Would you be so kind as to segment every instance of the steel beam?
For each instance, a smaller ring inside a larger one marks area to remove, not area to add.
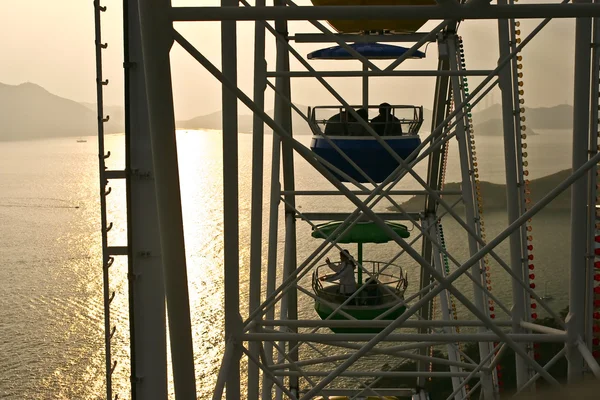
[[[127,188],[127,207],[130,275],[136,279],[129,279],[130,291],[130,312],[131,374],[132,399],[166,399],[168,396],[165,289],[161,243],[150,132],[148,107],[144,68],[134,68],[133,65],[144,66],[144,57],[142,53],[138,0],[132,0],[127,3],[124,12],[124,19],[125,83],[126,168],[129,173]]]
[[[193,348],[183,227],[179,174],[176,143],[172,85],[170,79],[171,73],[169,52],[172,44],[172,23],[168,17],[171,0],[147,0],[139,3],[141,40],[144,60],[143,64],[148,106],[148,111],[157,204],[168,316],[175,395],[180,399],[195,399],[196,395]]]
[[[493,74],[493,70],[479,70],[457,71],[431,70],[411,70],[389,71],[385,70],[377,71],[370,70],[354,71],[347,71],[271,71],[267,72],[267,77],[275,77],[286,76],[296,78],[332,77],[336,78],[357,77],[425,77],[450,76],[487,76]]]
[[[478,240],[475,237],[477,233],[477,224],[473,186],[471,178],[473,173],[472,158],[470,157],[469,146],[467,142],[470,138],[465,126],[464,117],[459,120],[457,127],[457,136],[459,153],[461,176],[461,184],[465,209],[466,223],[472,233],[467,235],[470,255],[475,255],[480,248]],[[459,70],[460,66],[458,61],[459,53],[455,42],[457,39],[455,35],[450,35],[446,41],[448,47],[450,70]],[[457,76],[450,79],[454,104],[460,104],[464,103],[464,89]],[[481,313],[487,316],[489,314],[483,292],[477,285],[474,285],[473,295],[474,297],[474,304]],[[493,383],[490,375],[482,375],[482,387],[485,400],[492,399],[494,395]],[[481,277],[485,270],[481,259],[477,263],[472,265],[471,269],[471,273],[474,279],[481,283]],[[478,345],[481,360],[488,359],[488,355],[491,351],[489,342],[480,341]],[[485,328],[481,327],[478,332],[485,332]]]
[[[238,154],[238,114],[237,97],[223,86],[222,94],[223,170],[223,211],[224,287],[225,341],[233,341],[234,347],[231,365],[227,372],[226,383],[226,400],[237,400],[241,399],[240,376],[240,352],[238,338],[242,328],[240,313],[239,295],[240,291],[239,278],[239,215]],[[222,21],[221,26],[221,50],[223,75],[237,86],[237,29],[235,21]],[[226,8],[237,6],[237,0],[222,0],[221,4]]]
[[[284,197],[289,206],[284,206],[285,236],[283,270],[283,280],[293,274],[297,266],[296,241],[295,195],[289,194]],[[276,79],[276,87],[282,95],[276,94],[275,98],[274,121],[293,137],[291,107],[286,103],[285,98],[291,98],[291,91],[290,78],[281,76]],[[295,171],[293,161],[294,157],[293,150],[288,143],[282,143],[282,154],[283,182],[284,190],[291,192],[295,190]],[[298,310],[297,291],[292,285],[281,302],[281,319],[297,319]],[[285,42],[278,40],[276,44],[276,70],[285,72],[290,70],[289,53]],[[288,31],[287,21],[278,19],[274,25],[276,31],[286,38]],[[288,382],[290,391],[297,395],[299,389],[297,377],[290,377]],[[285,8],[285,0],[274,0],[274,9]],[[290,352],[289,357],[292,362],[298,361],[298,353],[297,349]],[[289,349],[296,348],[294,341],[287,344]],[[280,362],[285,353],[279,352]],[[279,346],[284,349],[285,345],[283,343]]]
[[[279,9],[272,7],[173,7],[170,14],[173,21],[227,21],[283,20],[294,21],[317,20],[412,20],[416,19],[435,20],[499,19],[504,18],[534,19],[545,18],[559,18],[600,17],[600,7],[594,4],[523,4],[521,5],[497,5],[475,6],[464,5],[446,6],[313,6],[283,7]]]
[[[100,183],[99,188],[102,258],[102,273],[103,295],[104,319],[104,361],[106,397],[112,400],[112,377],[113,369],[111,349],[111,318],[110,305],[111,301],[110,286],[110,278],[109,267],[114,261],[108,243],[107,207],[106,206],[106,187],[107,183],[105,146],[104,129],[103,78],[102,59],[103,49],[101,31],[101,14],[107,8],[101,8],[100,1],[94,0],[95,40],[96,82],[97,131],[98,135],[98,159],[99,177]],[[133,369],[136,364],[132,364]]]
[[[447,321],[451,321],[451,296],[448,290],[443,290],[438,296],[442,317]],[[458,375],[451,378],[453,390],[456,392],[454,400],[462,400],[466,399],[466,392],[464,388],[463,380]],[[444,277],[447,275],[443,265],[442,255],[439,247],[435,246],[432,249],[432,257],[436,270]],[[455,362],[460,361],[460,356],[454,342],[447,345],[448,360]],[[427,223],[433,237],[440,238],[437,221],[433,216],[430,216]],[[444,334],[456,334],[457,330],[455,326],[444,326]],[[455,366],[450,366],[450,371],[454,373],[461,372],[461,370]],[[420,331],[419,334],[428,334],[433,333]],[[418,372],[425,372],[420,367]]]
[[[340,191],[324,190],[302,190],[288,191],[284,190],[280,193],[283,195],[288,194],[293,194],[297,196],[341,196]],[[387,193],[390,196],[399,195],[410,196],[425,195],[429,192],[422,190],[393,190]],[[434,191],[439,195],[444,195],[448,196],[452,195],[456,196],[461,194],[463,192],[456,190],[450,190],[440,191]],[[352,194],[359,195],[370,195],[372,191],[351,191]]]
[[[252,147],[253,154],[252,159],[251,225],[250,242],[250,271],[249,294],[249,314],[260,306],[262,282],[262,239],[263,195],[264,173],[263,168],[264,162],[264,122],[255,114],[253,118]],[[254,91],[253,95],[255,104],[264,110],[266,73],[265,46],[265,30],[262,23],[256,21],[255,26],[254,51]],[[260,380],[258,366],[252,363],[248,363],[248,383],[247,392],[248,400],[259,400],[259,384]],[[259,358],[259,344],[251,343],[247,348],[254,357]],[[265,6],[265,0],[256,0],[256,6]]]
[[[588,255],[587,265],[586,298],[585,334],[584,340],[590,350],[593,345],[594,334],[593,330],[595,322],[593,314],[596,309],[594,288],[596,284],[594,277],[596,273],[594,256],[596,244],[596,207],[598,196],[600,192],[598,189],[598,165],[591,169],[588,177],[589,181],[588,204],[588,233],[587,251]],[[599,104],[600,90],[600,19],[596,18],[593,21],[592,44],[593,42],[592,56],[590,116],[589,154],[595,154],[599,151],[598,146],[599,142],[600,108]],[[599,0],[594,0],[594,3],[600,4]]]
[[[352,214],[348,213],[324,212],[314,212],[312,213],[303,213],[304,217],[313,221],[325,221],[340,220],[344,220]],[[378,217],[384,220],[392,221],[397,220],[407,220],[407,217],[403,216],[399,213],[377,213]],[[407,213],[414,218],[419,218],[420,214],[418,213]],[[371,220],[367,217],[364,217],[364,221],[368,221]]]
[[[571,176],[561,183],[520,218],[489,243],[446,279],[441,281],[441,285],[432,291],[428,296],[434,296],[467,269],[478,261],[481,257],[492,249],[515,229],[519,227],[524,221],[534,215],[550,201],[563,191],[575,180],[583,175],[600,157],[594,156]],[[265,114],[256,109],[251,100],[238,89],[224,78],[220,72],[207,60],[192,48],[179,34],[175,32],[176,39],[190,51],[198,61],[231,90],[235,92],[243,102],[255,112],[259,113],[269,126],[273,127],[283,140],[287,140],[294,144],[295,149],[309,162],[322,173],[330,179],[330,174],[314,161],[302,146],[297,146],[290,139],[286,132],[278,126]],[[371,348],[376,342],[371,342],[340,367],[336,368],[336,372],[343,370],[353,361]],[[314,393],[327,384],[331,380],[328,376],[307,395]],[[532,360],[533,367],[542,373],[544,377],[552,382],[556,382]],[[410,310],[394,323],[399,325],[412,314]],[[278,290],[270,296],[262,306],[266,307],[277,295]],[[347,189],[342,185],[335,185],[346,194]],[[411,308],[420,307],[423,300],[427,300],[427,296]],[[386,335],[393,325],[382,332],[381,337]],[[282,287],[291,282],[296,277],[290,277]],[[357,205],[363,210],[364,204],[359,201]],[[353,195],[347,193],[350,199],[355,200]],[[502,334],[504,338],[514,344],[509,338]],[[463,297],[459,292],[455,292],[456,296]],[[368,209],[364,208],[367,213],[372,214]],[[300,273],[303,270],[299,268],[296,272]]]
[[[424,38],[428,34],[420,33],[411,33],[376,35],[350,34],[333,34],[333,38],[329,35],[321,33],[297,33],[294,35],[289,37],[289,39],[298,43],[337,43],[339,39],[345,42],[364,43],[382,43],[387,42],[391,43],[408,42],[416,42]],[[428,42],[434,42],[436,38],[429,38]]]
[[[443,343],[464,342],[478,342],[482,341],[493,342],[503,341],[502,335],[491,333],[474,333],[470,334],[466,333],[430,333],[428,334],[394,333],[378,337],[378,334],[370,334],[356,333],[346,334],[340,333],[333,335],[329,334],[305,333],[261,332],[259,333],[246,333],[240,337],[245,341],[301,341],[321,343],[325,343],[341,341],[360,342],[370,341],[376,338],[382,342],[420,342],[431,341]],[[517,334],[507,333],[505,337],[517,342],[524,342],[531,341],[543,343],[557,343],[568,341],[567,333],[555,334]],[[387,327],[393,326],[393,323]]]
[[[574,318],[569,328],[575,332],[569,332],[577,338],[585,336],[586,275],[587,227],[587,211],[588,175],[581,178],[574,182],[571,191],[571,260],[569,294],[569,312],[573,314]],[[580,18],[576,20],[575,37],[575,48],[573,128],[572,167],[575,171],[588,160],[588,144],[590,105],[590,91],[591,37],[592,33],[591,24],[591,18]],[[574,383],[580,381],[583,377],[583,357],[575,346],[567,346],[568,372],[568,383]],[[576,0],[577,5],[590,5],[591,0]]]
[[[298,320],[294,321],[288,320],[265,320],[258,322],[263,326],[284,326],[305,327],[325,327],[329,328],[344,327],[353,328],[367,326],[378,328],[387,327],[392,321],[386,320]],[[405,321],[400,328],[436,327],[473,327],[486,326],[483,322],[475,320],[413,320]],[[505,321],[495,320],[493,325],[505,327],[513,325],[511,321]]]
[[[507,206],[507,215],[509,225],[519,217],[521,196],[519,194],[519,179],[517,175],[516,140],[516,135],[513,110],[513,79],[517,78],[512,76],[511,69],[507,66],[499,72],[499,80],[501,95],[503,129]],[[517,279],[512,279],[512,292],[513,306],[512,310],[513,320],[512,333],[520,333],[524,331],[518,323],[525,318],[525,293]],[[517,230],[509,236],[510,250],[510,265],[515,276],[523,277],[523,268],[521,231]],[[509,20],[503,19],[498,21],[499,49],[500,57],[504,58],[511,52],[509,30]],[[516,354],[516,373],[517,389],[521,388],[529,379],[527,367],[522,357]],[[507,4],[507,0],[498,0],[498,4]],[[525,351],[525,344],[520,345]]]

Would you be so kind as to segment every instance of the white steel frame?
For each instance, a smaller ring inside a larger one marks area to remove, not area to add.
[[[559,385],[546,370],[560,358],[567,356],[570,383],[580,381],[587,370],[600,378],[600,368],[590,353],[592,316],[591,297],[594,224],[590,221],[595,193],[595,168],[600,159],[594,139],[597,131],[598,59],[592,36],[592,18],[597,32],[600,6],[597,1],[582,0],[557,4],[515,4],[506,0],[490,5],[490,0],[439,1],[437,6],[299,7],[289,0],[275,0],[272,7],[259,0],[251,7],[246,1],[222,0],[221,7],[171,7],[170,0],[131,0],[125,1],[127,145],[127,170],[119,172],[104,171],[101,50],[99,24],[100,5],[96,1],[100,169],[106,307],[107,397],[111,398],[110,320],[108,266],[112,255],[129,255],[132,356],[132,397],[166,399],[165,298],[167,307],[176,398],[196,398],[190,315],[181,210],[169,52],[175,41],[223,84],[223,142],[225,351],[213,398],[239,399],[312,398],[317,395],[373,396],[419,394],[417,390],[373,387],[381,377],[412,376],[420,387],[426,377],[452,377],[454,392],[448,399],[465,399],[469,394],[465,386],[473,376],[479,378],[483,399],[498,398],[496,366],[509,346],[517,353],[517,391],[527,390],[538,377]],[[292,110],[307,119],[292,103],[290,78],[315,77],[355,118],[357,114],[324,78],[336,76],[363,76],[363,102],[367,101],[368,76],[431,76],[437,78],[432,132],[406,160],[399,158],[364,120],[357,119],[401,164],[383,183],[343,185],[331,172],[332,167],[295,139],[291,130]],[[526,212],[519,197],[520,153],[515,105],[519,102],[513,63],[517,54],[553,18],[576,18],[573,148],[573,173]],[[298,293],[313,294],[296,283],[316,266],[328,250],[338,246],[335,238],[363,219],[373,220],[400,248],[395,258],[407,252],[422,269],[419,293],[405,299],[408,309],[395,321],[298,320]],[[523,260],[526,255],[523,224],[572,185],[572,232],[570,312],[560,331],[532,324],[527,313],[529,295],[553,317],[559,318],[529,286]],[[474,106],[498,83],[502,92],[509,226],[491,241],[483,241],[474,199],[472,156],[468,144],[472,137],[465,128],[467,105]],[[254,111],[249,316],[245,321],[240,318],[239,274],[237,101]],[[360,71],[317,72],[289,42],[334,42],[349,49],[346,43],[359,40],[408,41],[415,43],[407,53],[382,70],[359,54],[354,54],[363,65]],[[455,29],[459,19],[497,19],[501,59],[492,70],[465,71],[459,63]],[[334,19],[441,19],[441,23],[430,32],[407,35],[376,35],[372,38],[334,34],[317,20]],[[121,249],[109,248],[106,239],[106,180],[127,178],[129,243]],[[222,21],[222,71],[215,67],[172,26],[175,21]],[[452,205],[441,199],[440,176],[444,158],[443,148],[453,136],[458,139],[466,220],[459,216]],[[255,21],[254,101],[237,87],[236,21]],[[396,215],[374,213],[373,207],[383,199],[393,202],[394,186],[407,174],[419,182],[427,198],[423,212],[414,215],[401,209]],[[296,259],[296,223],[336,218],[344,223],[305,260]],[[500,302],[482,283],[482,258],[490,255],[512,278],[513,308]],[[467,233],[471,258],[461,264],[441,244],[437,223],[448,213]],[[357,209],[349,214],[299,212],[295,204],[296,195],[344,195]],[[298,154],[335,186],[336,191],[295,190],[293,161]],[[403,61],[423,45],[436,40],[441,53],[437,71],[396,71]],[[356,361],[374,353],[418,361],[418,370],[406,372],[355,369]],[[274,132],[269,206],[262,206],[264,123]],[[546,365],[539,365],[527,350],[528,342],[564,342],[565,348]],[[517,46],[509,21],[513,18],[547,18]],[[420,232],[409,244],[383,223],[389,218],[410,220]],[[261,296],[263,217],[266,211],[269,219],[266,296]],[[277,263],[278,207],[284,205],[285,243],[282,269]],[[472,321],[453,320],[447,310],[450,296],[477,317]],[[276,71],[268,71],[265,60],[266,30],[277,42]],[[333,334],[319,328],[381,326],[378,334]],[[322,34],[287,33],[288,20],[309,20]],[[482,362],[471,361],[454,343],[478,342]],[[452,283],[466,275],[474,284],[474,298],[468,299]],[[510,316],[511,320],[492,320],[487,309],[488,297]],[[467,97],[461,78],[472,74],[486,77]],[[274,120],[265,113],[264,92],[268,86],[275,94]],[[508,264],[494,253],[495,247],[509,237],[511,258]],[[429,347],[447,344],[448,360],[427,355]],[[430,303],[437,296],[442,306],[442,320],[431,320]],[[429,171],[425,179],[417,175],[413,167],[427,157]],[[426,366],[430,362],[451,366],[449,372],[428,372]],[[360,389],[346,384],[369,375],[374,381]],[[302,360],[299,346],[308,346],[320,356]],[[308,72],[290,71],[290,53]],[[456,266],[448,275],[441,264],[442,255]],[[337,355],[324,355],[320,349],[323,344],[336,349]],[[248,374],[247,393],[242,393],[240,373]],[[458,333],[456,327],[477,327],[477,333]],[[411,247],[420,236],[424,239],[420,252]],[[242,371],[241,358],[248,357],[248,367]],[[455,107],[448,109],[451,92]]]

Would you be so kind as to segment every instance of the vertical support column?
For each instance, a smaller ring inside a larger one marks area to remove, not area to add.
[[[445,118],[447,109],[449,92],[449,80],[448,76],[437,76],[436,81],[432,118],[432,132]],[[444,148],[442,147],[434,152],[428,157],[427,183],[434,190],[439,190],[442,184],[441,177],[443,165],[446,161],[444,159]],[[439,56],[438,67],[440,71],[449,69],[448,52],[446,41],[440,41],[438,44],[438,52]],[[425,236],[422,240],[422,254],[425,260],[430,264],[432,263],[432,243]],[[425,207],[426,218],[430,216],[435,216],[436,212],[436,204],[430,196],[426,194]],[[430,284],[431,280],[431,274],[425,269],[421,267],[420,282],[420,289],[422,289]],[[433,319],[434,316],[429,314],[433,303],[429,302],[419,310],[420,315],[423,320]],[[428,363],[420,359],[417,363],[419,371],[423,372],[427,371]],[[419,377],[416,384],[420,387],[425,387],[426,377]],[[421,348],[419,354],[425,356],[429,355],[429,348]],[[422,327],[418,332],[425,334],[429,333],[428,328]],[[427,219],[421,221],[425,223]]]
[[[160,234],[150,132],[148,108],[140,30],[138,0],[128,1],[124,10],[125,110],[126,168],[128,172],[127,187],[127,204],[129,255],[130,336],[131,348],[131,371],[132,399],[166,399],[168,395],[167,380],[165,285],[161,252],[161,239]]]
[[[175,394],[178,399],[196,399],[194,364],[183,228],[175,131],[175,125],[169,52],[172,45],[172,22],[169,17],[171,5],[170,0],[148,0],[139,3],[141,35],[150,129],[161,246],[164,271]]]
[[[235,353],[233,361],[227,373],[226,384],[226,400],[237,400],[241,399],[240,382],[240,359],[241,351],[238,346],[242,346],[238,341],[242,326],[239,311],[239,211],[238,164],[238,112],[236,95],[222,85],[223,149],[223,172],[224,246],[224,297],[225,319],[225,340],[234,342]],[[222,69],[224,77],[237,86],[237,32],[236,21],[221,21],[221,39]],[[221,0],[221,6],[238,7],[238,0]]]
[[[595,248],[596,244],[595,240],[596,232],[596,209],[595,207],[598,203],[597,199],[599,193],[597,188],[598,180],[598,166],[596,165],[590,169],[589,178],[588,211],[588,248],[586,294],[586,322],[585,342],[589,349],[593,349],[593,340],[594,334],[593,330],[594,324],[593,312],[598,308],[593,304],[596,296],[594,292],[595,283],[594,279],[595,271]],[[589,145],[590,157],[598,152],[599,136],[599,122],[598,118],[600,114],[599,106],[600,86],[600,18],[594,18],[593,23],[593,40],[591,82],[590,127]],[[599,0],[594,0],[594,3],[600,4]]]
[[[296,250],[295,194],[286,194],[285,198],[288,205],[285,206],[285,230],[284,269],[284,279],[291,275],[296,268],[297,259]],[[285,130],[292,134],[292,119],[291,108],[285,98],[291,99],[290,77],[276,77],[276,86],[281,95],[276,95],[275,100],[274,120]],[[284,191],[295,191],[295,184],[293,158],[293,149],[288,145],[282,145],[282,158],[284,186]],[[282,314],[287,311],[281,318],[296,320],[297,316],[297,290],[293,287],[287,291],[285,298],[286,310],[282,310]],[[276,47],[277,51],[276,70],[280,72],[286,72],[290,71],[289,54],[286,44],[278,40]],[[284,37],[288,37],[288,25],[286,20],[275,20],[275,30]],[[289,376],[289,389],[293,394],[298,394],[298,376]],[[289,354],[291,361],[298,361],[298,349]],[[274,0],[274,6],[285,6],[285,0]],[[289,349],[296,347],[296,342],[288,342]],[[298,328],[287,328],[296,333]]]
[[[254,114],[253,119],[253,133],[252,182],[251,207],[250,268],[249,301],[249,310],[250,314],[260,306],[262,271],[262,235],[263,195],[263,170],[264,122],[258,115]],[[254,103],[264,111],[264,97],[266,77],[265,42],[265,29],[262,21],[255,21],[254,86]],[[248,360],[248,400],[259,400],[259,366]],[[259,359],[260,344],[256,342],[248,342],[248,349],[255,359]],[[265,0],[256,0],[256,7],[265,6]]]
[[[510,64],[500,70],[499,75],[499,85],[501,92],[502,116],[503,124],[506,185],[508,225],[512,224],[519,216],[520,203],[522,199],[518,189],[519,178],[517,174],[517,169],[515,129],[513,109],[513,87]],[[512,284],[513,303],[512,314],[512,333],[524,333],[519,322],[525,318],[526,312],[525,292],[517,281],[513,279]],[[522,257],[523,252],[522,245],[521,230],[516,230],[509,236],[510,250],[510,262],[512,271],[519,277],[523,276],[524,261]],[[507,57],[510,53],[509,19],[498,19],[499,49],[500,59]],[[529,380],[527,365],[521,356],[516,355],[516,377],[518,390]],[[516,344],[525,351],[525,343]],[[507,0],[498,0],[499,4],[507,4]]]
[[[107,399],[112,399],[112,370],[111,345],[110,290],[110,279],[109,268],[111,264],[108,248],[108,231],[107,222],[106,189],[107,182],[106,175],[104,136],[103,82],[102,59],[102,51],[105,46],[102,44],[101,29],[101,13],[107,9],[102,7],[99,0],[94,0],[95,39],[97,105],[98,150],[99,181],[100,179],[99,191],[101,222],[102,264],[103,298],[104,313],[105,365],[106,393]]]
[[[442,319],[446,321],[451,320],[450,311],[450,293],[446,290],[442,290],[439,295],[439,302],[441,310]],[[454,400],[463,400],[467,398],[466,393],[466,389],[463,383],[464,378],[456,377],[451,378],[453,390],[457,390],[461,386],[461,391],[454,396]],[[445,277],[447,275],[443,265],[442,256],[438,248],[434,246],[433,251],[433,260],[435,268]],[[431,236],[438,239],[439,242],[442,243],[441,236],[441,232],[438,231],[438,226],[434,217],[430,217],[427,222],[427,228]],[[456,348],[457,344],[455,343],[449,343],[447,346],[448,357],[449,361],[460,362],[460,356]],[[446,326],[443,329],[446,334],[456,334],[457,331],[455,327]],[[454,366],[450,366],[450,372],[457,373],[462,372],[461,368]]]
[[[362,107],[367,110],[368,110],[369,102],[369,78],[366,74],[362,78]],[[367,65],[363,63],[362,66],[362,70],[363,72],[367,73],[369,69]]]
[[[272,133],[272,148],[270,201],[269,220],[267,273],[266,298],[275,291],[276,281],[277,278],[278,240],[279,208],[280,197],[280,173],[281,151],[281,141],[279,135]],[[271,379],[265,374],[263,374],[261,400],[271,400],[273,383]],[[273,346],[271,342],[264,342],[265,353],[269,363],[273,363]],[[270,307],[265,314],[265,319],[270,320],[274,320],[274,307]]]
[[[456,126],[460,162],[461,170],[463,199],[465,207],[465,211],[466,223],[473,231],[477,231],[474,209],[474,197],[471,179],[472,169],[472,160],[469,159],[469,153],[465,128],[464,118],[460,118]],[[448,45],[450,65],[450,70],[459,71],[457,57],[456,38],[454,34],[448,36]],[[495,398],[493,383],[490,373],[486,373],[481,376],[483,398],[486,400]],[[474,303],[479,310],[484,314],[488,313],[483,292],[475,283],[473,289]],[[451,79],[452,88],[455,104],[462,104],[464,98],[459,76],[453,76]],[[472,266],[471,273],[475,279],[481,280],[483,269],[482,262],[480,261]],[[479,346],[480,356],[484,360],[491,351],[490,343],[480,341]],[[470,255],[473,255],[478,252],[479,248],[477,241],[469,234],[468,239]],[[486,332],[486,327],[480,327],[478,332]],[[488,360],[486,367],[490,364]]]
[[[588,173],[573,183],[571,190],[571,261],[569,303],[569,310],[575,320],[568,328],[575,331],[569,333],[574,337],[584,338],[585,333],[585,299],[586,277],[586,252],[587,246],[586,233],[587,211],[587,191]],[[575,66],[574,91],[572,169],[576,170],[587,161],[588,157],[587,153],[590,105],[591,18],[576,18],[575,45]],[[568,372],[568,383],[573,383],[581,380],[583,376],[583,357],[575,346],[567,346]],[[575,3],[591,3],[591,0],[574,0]]]
[[[277,275],[278,239],[279,207],[280,181],[280,174],[281,142],[278,134],[272,134],[271,187],[270,197],[269,222],[268,247],[266,298],[275,291]],[[271,379],[265,374],[263,374],[261,400],[271,400],[273,383]],[[273,346],[271,342],[264,342],[264,348],[268,363],[273,363]],[[270,307],[265,314],[265,320],[274,320],[274,307]]]

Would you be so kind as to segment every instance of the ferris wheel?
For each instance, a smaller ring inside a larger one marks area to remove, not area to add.
[[[168,1],[130,1],[125,17],[127,97],[130,120],[128,143],[131,156],[124,172],[106,171],[100,157],[104,240],[108,231],[104,186],[109,179],[127,179],[130,190],[130,246],[118,249],[104,243],[106,288],[111,257],[129,254],[131,274],[150,277],[132,280],[130,288],[132,359],[134,398],[162,398],[166,387],[161,382],[159,390],[141,371],[162,376],[167,369],[154,370],[150,349],[164,339],[165,321],[152,313],[167,301],[175,393],[178,398],[195,398],[195,379],[177,164],[169,56],[174,41],[223,84],[224,301],[225,313],[224,352],[212,398],[281,399],[424,398],[439,385],[447,385],[445,399],[497,399],[505,387],[505,372],[501,367],[507,353],[514,353],[514,392],[531,391],[539,379],[559,385],[549,368],[565,356],[570,384],[592,375],[600,379],[600,269],[597,226],[598,101],[600,61],[600,5],[595,1],[556,4],[514,5],[512,0],[484,1],[388,0],[312,0],[313,6],[299,6],[290,0],[275,0],[273,5],[223,0],[221,7],[171,7]],[[576,18],[572,173],[537,202],[532,203],[529,171],[522,49],[554,18]],[[532,217],[571,186],[571,255],[568,317],[560,316],[536,288]],[[500,89],[504,166],[506,176],[507,228],[493,237],[487,236],[473,110],[493,89]],[[239,245],[238,100],[253,112],[252,197],[248,298],[241,299]],[[370,78],[399,80],[419,75],[435,80],[432,114],[427,120],[423,104],[402,104],[393,98],[379,104],[369,103]],[[485,70],[467,69],[468,55],[460,27],[462,19],[497,19],[499,61]],[[218,69],[172,25],[178,21],[221,21],[222,66]],[[250,96],[237,87],[236,21],[255,20],[254,93]],[[298,108],[292,96],[291,83],[296,78],[315,79],[335,100],[335,104],[311,104],[307,113]],[[331,78],[360,78],[361,104],[349,103],[327,80]],[[162,253],[162,266],[141,273],[138,255],[145,240]],[[265,133],[273,131],[268,198],[263,198]],[[315,60],[356,60],[359,70],[317,70]],[[110,290],[105,290],[108,383],[115,366],[110,359]],[[321,182],[299,185],[297,159],[318,173]],[[458,190],[446,188],[448,159],[456,156],[460,179]],[[437,56],[437,69],[404,69],[405,61]],[[292,115],[301,118],[312,135],[309,145],[293,134]],[[136,211],[143,193],[156,200],[150,221]],[[557,343],[565,346],[549,360],[540,360],[539,343]],[[287,21],[308,21],[319,33],[291,32]],[[499,277],[510,282],[510,296],[495,294],[492,283]],[[414,194],[423,198],[419,210],[407,210],[400,199]],[[525,36],[519,18],[546,18]],[[264,62],[267,38],[276,42],[276,62]],[[266,113],[265,90],[273,91],[275,106],[273,119]],[[542,313],[557,320],[559,329],[539,324]],[[296,44],[314,44],[310,54],[301,54]],[[500,255],[497,249],[502,242],[508,243],[508,257]],[[417,184],[417,189],[401,186],[408,178]],[[431,29],[423,30],[429,20],[442,20]],[[291,59],[305,68],[301,71],[291,70]],[[468,256],[457,257],[457,240]],[[449,221],[458,228],[449,233],[443,229]],[[150,175],[134,173],[142,163]],[[457,287],[457,281],[468,282],[469,290]],[[105,84],[99,68],[99,94]],[[151,295],[164,283],[164,294]],[[263,241],[269,244],[266,256],[262,254]],[[314,200],[299,206],[305,195]],[[102,47],[97,29],[97,53]],[[96,2],[97,15],[104,11]]]

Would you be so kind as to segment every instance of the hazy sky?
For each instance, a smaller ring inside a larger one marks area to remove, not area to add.
[[[94,18],[92,0],[62,0],[54,3],[44,0],[26,0],[16,1],[0,0],[2,7],[0,14],[0,82],[10,84],[34,82],[54,93],[77,101],[95,102]],[[527,106],[550,106],[567,102],[572,104],[574,20],[554,20],[523,51],[525,100]],[[184,119],[217,111],[220,107],[220,85],[176,43],[172,51],[173,81],[177,118]],[[110,47],[104,52],[104,75],[112,83],[105,89],[106,104],[120,104],[122,100],[122,0],[102,0],[109,10],[103,14],[103,41],[108,42]],[[434,78],[398,78],[372,79],[370,102],[377,104],[383,100],[392,103],[421,104],[431,109]],[[493,69],[498,58],[497,25],[494,21],[463,22],[459,31],[465,41],[467,69]],[[180,23],[175,27],[214,63],[220,65],[220,23]],[[253,36],[253,23],[239,23],[238,28],[238,74],[240,84],[247,94],[252,94]],[[316,81],[306,78],[295,78],[292,88],[294,101],[304,105],[332,104],[332,98]],[[327,80],[352,103],[360,103],[361,78],[331,79]],[[434,69],[437,64],[437,48],[432,43],[427,50],[427,58],[423,60],[409,60],[402,67],[413,69]],[[316,69],[360,69],[360,62],[310,61]],[[173,5],[219,5],[219,0],[173,0]],[[316,31],[309,23],[290,23],[290,33]],[[268,44],[267,62],[274,69],[274,38],[267,36]],[[521,23],[523,38],[540,21],[528,20]],[[295,45],[302,55],[325,45]],[[310,0],[297,0],[298,5],[310,5]],[[423,29],[435,26],[439,21],[430,21]],[[292,62],[292,69],[303,70],[297,62]]]

